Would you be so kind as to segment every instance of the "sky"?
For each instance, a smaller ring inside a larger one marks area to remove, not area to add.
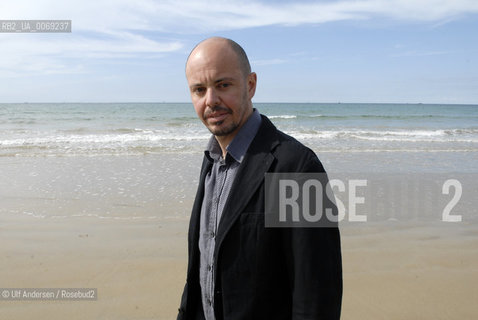
[[[276,1],[256,0],[228,1],[98,0],[18,0],[14,1],[0,0],[0,20],[49,19],[72,19],[72,33],[0,33],[0,103],[21,102],[189,102],[189,94],[184,73],[185,61],[191,49],[200,41],[211,36],[220,36],[233,39],[246,49],[253,70],[258,75],[258,85],[253,102],[427,103],[478,104],[478,0],[374,0]]]

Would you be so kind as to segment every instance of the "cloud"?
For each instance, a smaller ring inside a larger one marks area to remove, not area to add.
[[[456,53],[456,51],[407,51],[405,52],[393,54],[391,56],[392,58],[403,57],[426,57],[433,56],[446,55]]]
[[[399,21],[421,21],[437,23],[454,19],[463,15],[478,13],[478,0],[360,0],[278,3],[255,1],[243,1],[229,2],[186,0],[181,1],[163,0],[85,0],[81,1],[65,0],[18,0],[0,2],[0,10],[3,19],[72,19],[72,33],[64,37],[56,34],[38,35],[0,34],[0,41],[2,45],[2,56],[0,67],[4,75],[25,72],[86,72],[78,61],[72,66],[61,59],[101,59],[105,58],[116,59],[131,57],[158,56],[179,50],[185,46],[185,35],[216,32],[274,25],[293,26],[308,24],[317,24],[345,20],[367,20],[377,18],[389,18]],[[34,64],[28,62],[35,60]]]
[[[163,0],[115,0],[84,0],[80,2],[71,0],[17,0],[0,3],[1,19],[73,19],[74,30],[84,31],[105,32],[123,30],[152,30],[173,33],[188,33],[207,32],[275,25],[291,26],[305,24],[316,24],[340,20],[371,19],[377,17],[409,21],[434,21],[447,20],[461,15],[478,13],[478,0],[358,0],[307,2],[296,1],[291,3],[273,3],[247,0],[226,3],[208,0],[185,0],[181,1]]]
[[[275,65],[285,63],[288,61],[281,59],[268,59],[264,60],[255,60],[250,62],[255,66]]]
[[[183,45],[180,41],[160,42],[149,39],[141,35],[125,32],[120,33],[111,33],[101,39],[96,37],[78,36],[71,36],[67,34],[10,34],[0,35],[0,40],[2,44],[2,59],[0,59],[0,70],[3,76],[21,76],[25,74],[80,73],[88,72],[82,65],[84,60],[109,59],[119,59],[140,57],[144,58],[159,57],[163,54],[179,50]]]
[[[18,0],[14,2],[0,2],[1,19],[21,20],[60,19],[72,20],[72,33],[64,34],[0,34],[0,42],[2,46],[2,59],[0,59],[0,69],[2,77],[20,77],[25,75],[71,73],[83,73],[88,72],[88,68],[84,66],[83,62],[86,58],[91,62],[98,59],[150,58],[159,57],[166,53],[177,51],[183,47],[183,42],[177,39],[157,40],[142,33],[150,29],[151,16],[148,15],[147,1],[139,1],[139,6],[123,0],[113,1],[99,0],[95,1],[87,0],[80,2],[68,0],[63,1],[41,0],[36,1]]]
[[[465,14],[478,14],[478,2],[474,0],[384,0],[330,1],[315,2],[269,3],[254,1],[244,1],[226,4],[215,1],[200,1],[186,0],[181,2],[171,1],[147,1],[148,5],[139,6],[139,12],[143,9],[148,9],[141,11],[150,15],[150,26],[174,32],[190,33],[201,32],[211,32],[232,29],[239,29],[274,25],[293,26],[305,24],[317,24],[335,21],[348,20],[366,20],[376,18],[389,18],[401,21],[430,21],[437,22],[452,19]]]
[[[276,25],[293,26],[307,24],[317,24],[335,21],[348,20],[366,20],[376,18],[390,18],[399,21],[430,21],[435,22],[446,21],[465,14],[478,14],[478,2],[474,0],[384,0],[328,1],[316,2],[268,3],[257,1],[239,1],[225,5],[223,2],[186,0],[182,1],[140,1],[136,13],[144,13],[146,17],[151,17],[145,25],[153,28],[175,32],[185,33],[208,32]]]

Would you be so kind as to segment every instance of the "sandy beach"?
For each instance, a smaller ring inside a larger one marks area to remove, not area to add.
[[[98,301],[1,301],[2,315],[6,319],[30,319],[35,316],[44,319],[174,319],[177,308],[186,270],[186,221],[165,221],[146,222],[104,221],[88,218],[80,218],[68,221],[40,220],[31,217],[2,219],[1,237],[1,253],[2,287],[23,288],[98,288]],[[372,226],[363,228],[351,227],[342,229],[344,277],[343,319],[471,319],[477,316],[475,302],[478,297],[478,272],[476,268],[478,261],[478,229],[465,228],[440,230],[429,227],[416,227]]]
[[[478,261],[478,242],[476,226],[451,227],[447,226],[407,226],[400,227],[392,226],[375,226],[350,230],[342,229],[342,241],[344,268],[344,282],[343,319],[475,319],[478,313],[474,302],[478,297],[478,273],[476,269]]]
[[[98,288],[97,301],[0,301],[2,319],[125,319],[175,319],[185,277],[188,218],[197,181],[200,154],[165,153],[160,155],[123,157],[25,157],[0,159],[0,167],[5,178],[0,182],[2,202],[0,213],[0,282],[2,288]],[[344,273],[343,319],[474,319],[478,314],[475,304],[478,298],[478,226],[473,223],[408,223],[390,222],[359,225],[344,225],[341,229]],[[340,161],[326,154],[324,163],[341,165]]]
[[[98,301],[2,301],[2,318],[7,319],[29,319],[35,317],[45,319],[172,319],[177,309],[178,299],[184,278],[186,262],[186,237],[185,222],[157,221],[153,223],[146,222],[104,221],[88,218],[80,218],[66,222],[55,220],[40,220],[30,217],[2,221],[1,243],[2,261],[0,268],[2,275],[2,287],[13,288],[98,288]]]

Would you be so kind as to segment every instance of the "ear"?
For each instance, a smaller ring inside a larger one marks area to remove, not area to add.
[[[256,87],[257,81],[257,76],[255,72],[253,72],[248,75],[247,80],[248,98],[251,99],[252,99],[255,94]]]

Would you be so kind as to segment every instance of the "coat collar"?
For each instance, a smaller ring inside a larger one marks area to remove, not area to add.
[[[276,128],[266,116],[261,115],[262,119],[261,125],[254,139],[250,145],[237,174],[227,201],[224,208],[224,213],[218,227],[215,250],[217,254],[226,235],[250,199],[263,182],[264,178],[275,158],[273,154],[274,149],[279,145],[278,132]],[[212,167],[212,163],[204,157],[202,165],[198,188],[190,220],[188,245],[189,249],[188,279],[196,279],[198,275],[199,265],[199,250],[198,245],[200,222],[199,224],[202,202],[204,195],[204,185],[205,177]]]
[[[224,208],[224,212],[218,227],[216,242],[216,252],[218,251],[224,238],[246,205],[264,180],[265,176],[275,158],[272,152],[279,143],[277,134],[277,130],[267,117],[262,116],[262,122],[260,127],[246,154],[237,174]]]

